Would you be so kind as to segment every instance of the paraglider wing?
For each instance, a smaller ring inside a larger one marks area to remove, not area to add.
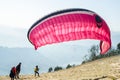
[[[48,44],[64,42],[65,41],[79,40],[84,39],[93,39],[100,40],[100,46],[101,54],[103,54],[109,50],[111,46],[110,30],[109,29],[105,21],[98,15],[94,12],[89,10],[83,9],[66,9],[68,10],[63,10],[55,12],[46,16],[39,20],[34,24],[32,26],[29,30],[28,33],[28,38],[31,43],[35,46],[35,49],[37,49],[37,48]]]

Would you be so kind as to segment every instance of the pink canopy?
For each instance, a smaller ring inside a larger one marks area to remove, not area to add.
[[[83,9],[68,9],[66,10],[58,11],[48,15],[39,20],[34,24],[32,26],[29,30],[28,33],[28,38],[31,43],[35,46],[35,49],[37,49],[37,48],[48,44],[64,42],[65,41],[79,40],[84,39],[93,39],[100,40],[100,46],[101,54],[103,54],[107,52],[111,47],[111,40],[110,31],[107,24],[106,23],[101,17],[94,12],[89,10]]]

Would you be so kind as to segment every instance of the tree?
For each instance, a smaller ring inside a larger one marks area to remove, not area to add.
[[[120,50],[120,43],[117,44],[117,49]]]
[[[97,55],[99,51],[99,46],[97,45],[98,46],[94,45],[93,45],[89,51],[91,53],[89,59],[90,60],[92,61],[95,60]]]
[[[120,54],[120,43],[118,43],[117,46],[118,54]]]
[[[88,57],[90,56],[86,55],[83,57],[82,65],[83,64],[89,61]]]
[[[62,70],[62,67],[56,66],[54,69],[54,71]]]
[[[53,68],[51,66],[48,71],[48,72],[52,72]]]
[[[72,67],[69,63],[66,68],[67,69]]]

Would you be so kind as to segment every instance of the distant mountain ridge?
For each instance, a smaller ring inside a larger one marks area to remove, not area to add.
[[[11,67],[15,66],[20,62],[22,62],[22,72],[20,73],[26,74],[33,73],[34,68],[37,64],[38,65],[42,68],[40,68],[41,72],[47,70],[45,69],[49,67],[48,63],[49,65],[49,63],[54,64],[54,62],[47,58],[31,48],[14,48],[0,47],[0,75],[9,74],[9,72],[11,68]]]
[[[53,52],[55,51],[50,52],[49,50],[47,51],[51,53],[48,53],[42,53],[44,52],[37,50],[39,51],[34,50],[34,48],[12,48],[4,47],[0,47],[0,60],[1,58],[0,63],[0,75],[8,75],[11,68],[11,67],[16,66],[20,61],[22,64],[22,68],[21,73],[24,74],[33,74],[34,67],[37,65],[40,67],[40,73],[45,72],[47,72],[49,67],[53,67],[53,68],[58,65],[65,67],[68,65],[66,64],[73,63],[73,65],[76,61],[80,62],[78,64],[82,63],[81,62],[82,57],[80,55],[82,54],[79,54],[79,57],[76,53],[76,56],[75,53],[66,53],[62,52],[65,54],[52,53]],[[81,59],[79,58],[81,57]]]
[[[25,79],[26,80],[120,80],[120,55],[116,56],[114,56],[100,59],[93,61],[80,65],[67,69],[62,70],[54,72],[48,73],[42,73],[41,72],[40,77],[34,77],[34,76],[30,74],[31,75],[22,75],[19,77],[23,80]],[[0,76],[0,80],[8,80],[11,79],[7,76]]]

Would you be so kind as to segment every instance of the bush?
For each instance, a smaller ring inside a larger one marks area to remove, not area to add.
[[[63,69],[64,68],[58,66],[54,68],[54,71],[58,71]]]
[[[69,63],[66,68],[67,69],[72,67]]]
[[[117,49],[120,50],[120,43],[117,44]]]
[[[53,68],[51,66],[48,70],[48,72],[52,72]]]

